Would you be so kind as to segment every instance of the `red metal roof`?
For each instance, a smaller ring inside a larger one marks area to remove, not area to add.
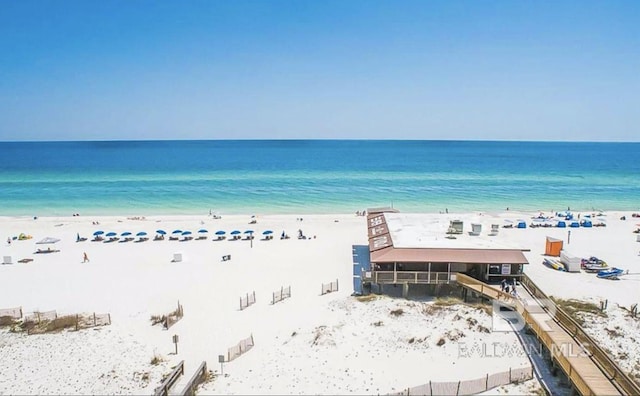
[[[377,250],[371,250],[371,262],[376,263],[394,262],[447,263],[490,264],[529,264],[521,250],[513,249],[469,249],[447,248],[396,248],[390,246]]]

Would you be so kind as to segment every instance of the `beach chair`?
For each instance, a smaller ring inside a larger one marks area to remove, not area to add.
[[[231,260],[231,255],[223,255],[222,257],[222,261],[227,261]]]

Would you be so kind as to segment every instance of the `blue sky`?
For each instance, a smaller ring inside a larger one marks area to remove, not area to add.
[[[640,141],[640,1],[299,1],[90,1],[0,0],[0,140],[65,140],[277,138],[569,140]]]

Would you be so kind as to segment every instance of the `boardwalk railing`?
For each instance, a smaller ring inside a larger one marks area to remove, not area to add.
[[[496,387],[525,381],[533,378],[533,369],[530,365],[529,367],[517,368],[502,372],[493,374],[488,374],[483,377],[471,380],[446,382],[434,382],[430,381],[422,385],[407,389],[395,395],[441,395],[446,396],[469,395],[476,394],[490,390]]]
[[[521,280],[522,284],[531,295],[537,299],[546,317],[551,317],[576,343],[582,349],[581,354],[590,359],[593,363],[621,394],[640,394],[640,388],[610,357],[591,337],[587,335],[578,323],[553,303],[525,274]],[[532,312],[518,299],[510,296],[512,300],[505,301],[510,305],[522,316],[523,320],[550,352],[552,357],[563,370],[581,395],[590,395],[595,393],[587,381],[573,366],[569,358],[578,351],[566,351],[563,345],[557,345],[548,331],[549,327],[544,318],[540,316],[540,312]],[[462,274],[458,274],[458,282],[464,287],[479,291],[488,297],[496,299],[497,295],[505,294],[477,280]]]
[[[240,310],[243,310],[256,302],[255,291],[251,292],[253,293],[247,293],[245,297],[241,297],[240,300]]]
[[[338,279],[337,278],[334,282],[326,283],[327,284],[322,283],[321,295],[327,294],[336,291],[340,290],[339,289]]]
[[[168,396],[171,388],[178,380],[184,373],[184,360],[179,362],[172,372],[165,378],[159,387],[155,389],[154,396]]]
[[[272,297],[272,304],[275,304],[287,298],[291,298],[291,286],[286,286],[288,287],[283,287],[278,291],[273,292]]]
[[[552,302],[528,276],[524,275],[521,280],[522,285],[527,289],[532,296],[545,302],[545,309],[555,313],[554,320],[582,345],[588,346],[591,358],[608,378],[622,394],[633,395],[640,395],[640,386],[625,372],[616,364],[606,351],[601,348],[598,343],[587,334],[578,323],[559,307]]]
[[[198,386],[206,380],[207,376],[207,366],[206,361],[203,361],[195,373],[191,378],[185,387],[182,393],[182,396],[194,396],[196,390]]]

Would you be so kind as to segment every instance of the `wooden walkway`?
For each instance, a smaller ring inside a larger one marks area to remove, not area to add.
[[[556,315],[552,316],[546,308],[523,287],[518,287],[519,297],[514,297],[480,281],[462,274],[456,274],[456,281],[465,288],[479,293],[488,298],[497,300],[519,312],[525,322],[549,351],[553,361],[561,367],[574,386],[577,392],[582,395],[619,395],[623,394],[616,385],[626,390],[630,385],[625,383],[623,387],[615,381],[615,377],[601,369],[601,364],[593,359],[592,344],[582,343],[557,322]],[[624,394],[638,394],[625,391]],[[588,348],[582,347],[587,344]]]

